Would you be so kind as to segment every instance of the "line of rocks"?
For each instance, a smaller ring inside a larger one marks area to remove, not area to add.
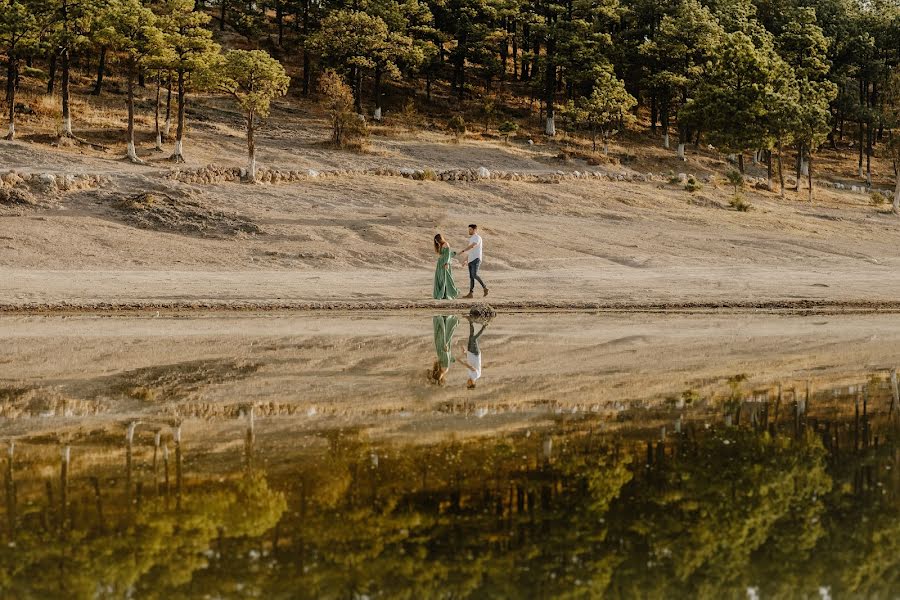
[[[52,206],[52,199],[60,193],[85,189],[93,189],[99,187],[105,183],[105,178],[94,175],[63,173],[31,173],[12,170],[0,174],[0,211],[7,215],[11,209],[15,215],[21,210],[31,210],[37,208],[45,208]]]
[[[83,189],[93,189],[106,183],[106,178],[98,175],[65,173],[30,173],[13,170],[0,174],[0,187],[11,188],[29,188],[34,192],[49,193],[60,191],[71,191]]]
[[[558,171],[550,173],[533,173],[495,170],[491,171],[484,167],[473,169],[454,169],[439,171],[431,169],[396,168],[385,167],[358,170],[348,169],[318,170],[310,169],[286,170],[263,168],[257,170],[257,183],[287,183],[320,178],[358,176],[374,176],[399,177],[416,180],[467,182],[492,180],[513,181],[525,181],[541,183],[556,183],[567,180],[588,179],[602,179],[613,181],[644,182],[662,178],[651,173],[610,173],[599,171]],[[245,181],[247,177],[246,169],[237,167],[225,167],[211,165],[195,169],[181,169],[170,172],[168,178],[185,183],[196,184],[208,184]]]
[[[687,173],[670,174],[608,172],[599,170],[565,171],[542,173],[495,170],[490,170],[485,167],[462,169],[436,170],[430,169],[381,167],[366,169],[339,169],[319,170],[311,169],[289,170],[261,168],[257,172],[257,182],[268,184],[289,183],[321,178],[360,176],[402,177],[407,179],[427,181],[466,182],[497,180],[502,181],[520,181],[540,183],[556,183],[572,180],[602,180],[618,182],[650,182],[655,181],[685,184],[691,178],[710,185],[727,184],[725,180],[712,173],[698,177]],[[195,184],[212,184],[228,182],[240,182],[248,180],[246,168],[210,165],[194,169],[179,169],[171,172],[168,177],[184,183]],[[892,195],[892,190],[878,190],[868,187],[818,180],[816,186],[866,194],[877,191],[883,194]],[[769,189],[769,180],[764,177],[745,176],[745,185],[759,189]],[[786,177],[786,186],[791,187],[796,185],[796,178]]]

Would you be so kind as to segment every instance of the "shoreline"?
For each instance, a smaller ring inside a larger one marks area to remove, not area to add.
[[[193,301],[149,302],[27,303],[23,304],[0,303],[0,316],[23,316],[79,314],[110,315],[155,312],[198,314],[247,313],[253,312],[272,313],[371,313],[432,312],[436,310],[465,311],[474,306],[487,305],[502,313],[590,313],[631,314],[647,313],[660,314],[742,314],[751,313],[796,315],[865,314],[900,314],[900,300],[889,301],[806,299],[793,300],[629,303],[569,301],[474,301],[470,302],[406,301],[253,301],[240,302],[217,300]]]

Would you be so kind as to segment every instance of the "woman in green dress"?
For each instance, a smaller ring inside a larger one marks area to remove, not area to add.
[[[459,321],[457,316],[433,316],[433,328],[435,349],[437,356],[432,368],[429,372],[429,380],[434,384],[442,386],[446,383],[446,375],[450,366],[456,360],[452,355],[452,339]]]
[[[454,282],[452,274],[451,260],[457,254],[451,250],[449,245],[440,233],[434,236],[434,246],[438,259],[434,278],[433,295],[433,299],[456,299],[459,295],[459,291]]]

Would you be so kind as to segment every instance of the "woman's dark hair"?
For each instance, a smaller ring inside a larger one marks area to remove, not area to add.
[[[428,381],[432,384],[440,386],[444,384],[445,382],[443,378],[444,372],[441,364],[439,360],[435,360],[433,365],[431,369],[428,370],[427,375]]]
[[[434,236],[434,246],[436,254],[440,254],[441,246],[446,243],[442,235],[439,233]]]

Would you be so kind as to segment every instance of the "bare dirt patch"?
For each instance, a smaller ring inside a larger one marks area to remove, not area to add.
[[[244,234],[257,235],[263,232],[254,222],[239,215],[229,213],[209,207],[202,202],[185,198],[177,199],[167,194],[144,192],[123,198],[114,203],[114,207],[124,215],[125,221],[134,226],[144,229],[210,237],[234,237]]]
[[[239,363],[231,361],[202,360],[175,364],[154,366],[126,371],[111,377],[101,384],[113,396],[123,396],[143,402],[171,402],[198,397],[202,391],[210,385],[241,380],[252,375],[259,369],[259,365],[254,363]]]

